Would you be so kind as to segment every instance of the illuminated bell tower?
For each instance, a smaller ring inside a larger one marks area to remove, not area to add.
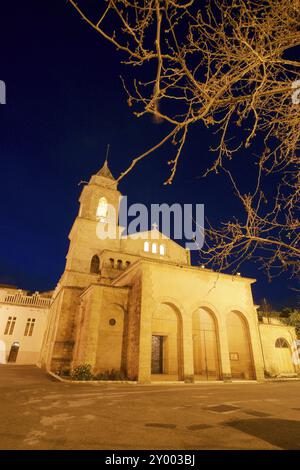
[[[120,246],[118,220],[119,203],[121,194],[117,189],[117,182],[113,176],[106,161],[103,166],[98,173],[92,176],[88,184],[84,187],[79,199],[80,205],[78,216],[75,220],[69,235],[70,244],[67,256],[66,268],[61,280],[62,284],[73,285],[80,285],[85,288],[91,281],[90,277],[86,275],[91,274],[91,261],[94,256],[98,256],[100,260],[102,250],[107,249],[119,252]],[[110,232],[111,236],[108,238],[101,237],[101,228],[105,233]]]
[[[70,245],[66,258],[66,267],[55,290],[52,303],[50,309],[49,320],[42,348],[39,364],[49,370],[60,370],[69,369],[72,361],[78,326],[78,320],[81,307],[81,295],[89,285],[102,283],[100,278],[102,254],[103,250],[119,251],[120,246],[118,220],[118,214],[119,202],[121,194],[117,189],[117,182],[109,170],[106,160],[103,166],[98,173],[92,176],[89,182],[83,189],[79,199],[80,205],[79,212],[69,234]],[[99,237],[99,224],[106,229],[111,227],[117,236],[105,239]]]

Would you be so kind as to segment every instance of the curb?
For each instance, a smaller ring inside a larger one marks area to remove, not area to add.
[[[47,374],[48,375],[57,381],[64,383],[73,384],[89,384],[93,385],[112,384],[132,384],[134,385],[138,383],[137,381],[127,381],[107,380],[93,380],[87,381],[89,380],[83,381],[69,380],[61,377],[50,371],[48,371]]]
[[[300,378],[298,377],[281,377],[277,378],[265,379],[265,381],[266,383],[271,382],[279,382],[296,381],[300,381]]]
[[[61,377],[50,371],[47,371],[47,375],[53,379],[58,382],[70,384],[88,384],[96,386],[99,385],[115,384],[134,385],[147,385],[149,386],[162,385],[220,385],[235,384],[242,385],[270,383],[283,382],[293,382],[300,381],[300,378],[296,377],[292,377],[270,378],[259,381],[258,380],[248,381],[208,381],[209,382],[201,381],[196,381],[193,383],[186,383],[183,381],[156,381],[148,383],[140,383],[137,381],[98,380],[82,381],[71,380],[65,379]]]

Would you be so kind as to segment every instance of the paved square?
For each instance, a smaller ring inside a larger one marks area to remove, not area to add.
[[[300,411],[299,407],[300,381],[270,383],[196,384],[133,385],[107,384],[72,384],[56,382],[36,367],[28,366],[6,366],[0,366],[0,449],[104,449],[115,450],[150,449],[300,449]],[[211,413],[210,407],[228,411]]]

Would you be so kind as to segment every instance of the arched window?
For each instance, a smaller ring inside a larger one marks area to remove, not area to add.
[[[108,207],[107,199],[105,197],[101,197],[99,201],[97,210],[96,215],[97,219],[101,221],[105,221],[107,217]]]
[[[91,260],[90,271],[90,273],[97,274],[99,273],[100,267],[100,260],[98,256],[96,255],[94,255]]]
[[[289,348],[289,345],[287,341],[283,338],[278,338],[275,343],[275,347],[278,348]]]
[[[155,254],[157,253],[157,245],[158,244],[154,243],[152,245],[152,253]]]
[[[113,268],[114,268],[114,259],[112,258],[109,259],[110,263],[110,267]]]
[[[126,261],[126,268],[128,268],[131,264],[131,262],[130,261]]]
[[[117,262],[117,269],[121,270],[122,268],[122,260],[119,259]]]
[[[144,243],[144,250],[145,252],[149,252],[149,243],[150,242],[146,241]]]
[[[159,248],[160,251],[160,255],[163,256],[165,255],[165,245],[161,244]]]

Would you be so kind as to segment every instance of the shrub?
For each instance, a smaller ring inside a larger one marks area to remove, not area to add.
[[[100,373],[94,376],[94,380],[109,380],[109,372],[108,370],[103,373]]]
[[[71,376],[72,380],[83,381],[88,381],[93,379],[93,375],[91,371],[91,365],[89,364],[81,364],[74,369]]]
[[[115,370],[113,368],[110,374],[110,380],[117,380],[121,381],[126,379],[126,377],[123,371],[121,370]]]
[[[121,381],[126,379],[126,377],[123,371],[116,370],[112,369],[111,371],[107,370],[103,373],[100,373],[94,376],[94,380],[112,380]]]

